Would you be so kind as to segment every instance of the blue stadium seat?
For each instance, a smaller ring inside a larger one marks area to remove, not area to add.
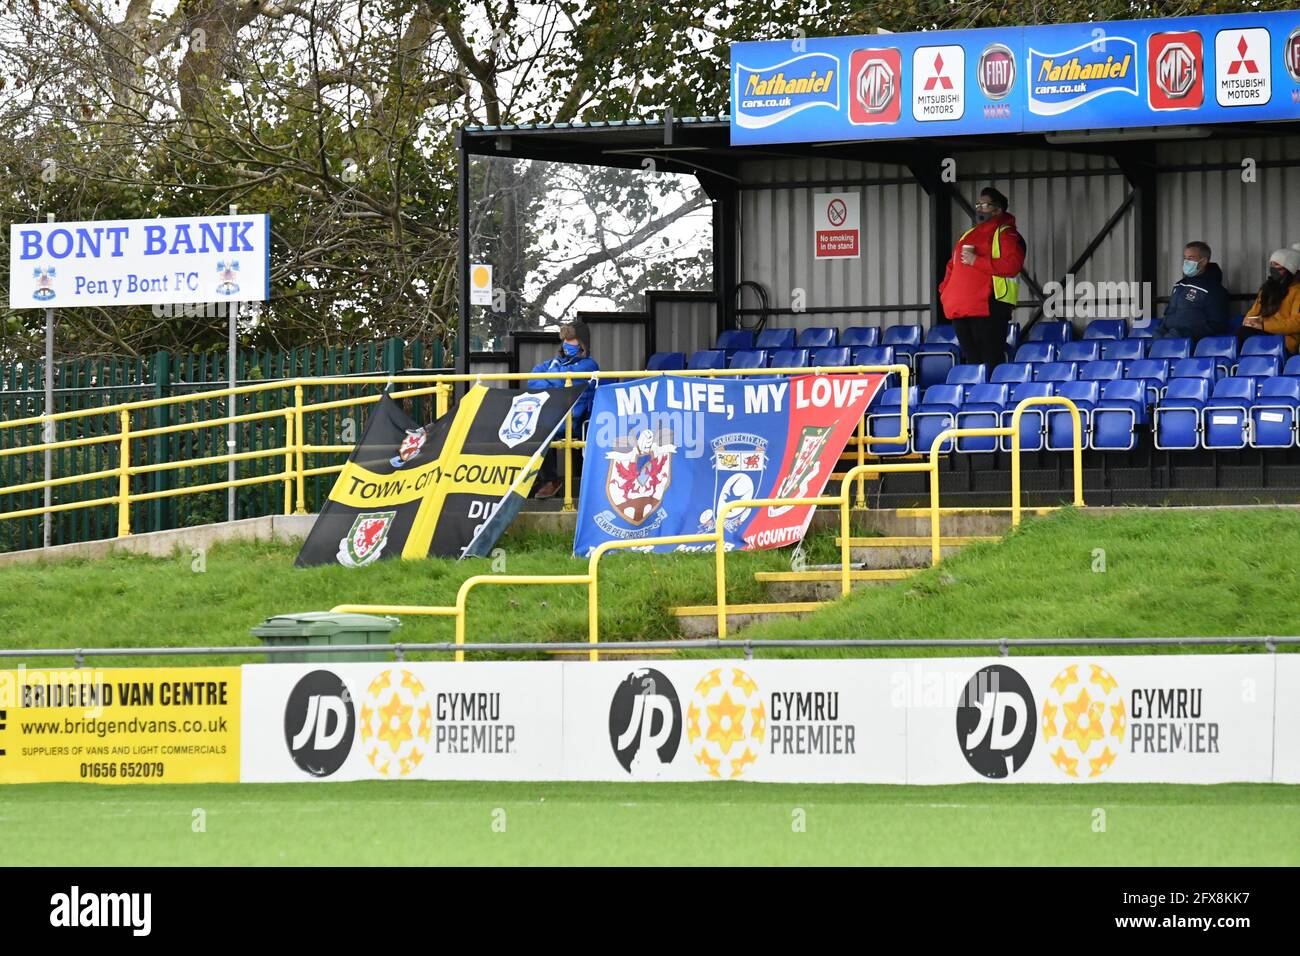
[[[1222,379],[1215,383],[1213,392],[1203,411],[1202,440],[1204,448],[1234,449],[1245,447],[1248,443],[1248,425],[1257,387],[1253,378],[1239,376]]]
[[[1147,398],[1144,382],[1129,380],[1114,380],[1106,382],[1103,386],[1100,400],[1092,412],[1091,435],[1091,444],[1094,449],[1106,451],[1128,451],[1135,447],[1137,442],[1137,426],[1148,424]]]
[[[869,347],[875,347],[880,345],[880,331],[879,327],[851,326],[842,331],[839,336],[839,344],[850,348]]]
[[[1170,372],[1170,380],[1182,378],[1202,378],[1212,385],[1216,377],[1215,360],[1211,358],[1189,358],[1175,361]]]
[[[819,347],[811,350],[809,360],[810,367],[817,368],[844,367],[849,365],[851,360],[850,349],[844,346]]]
[[[895,357],[898,362],[913,366],[913,355],[921,342],[921,330],[919,326],[895,325],[883,329],[880,345],[893,347],[895,351]]]
[[[878,402],[867,416],[867,451],[873,454],[882,456],[893,455],[903,455],[909,452],[908,443],[889,444],[883,443],[873,443],[870,438],[888,437],[895,438],[899,436],[899,429],[901,422],[900,407],[903,397],[903,390],[899,387],[885,389]],[[907,399],[909,415],[918,406],[916,386],[911,386],[907,391]]]
[[[1278,375],[1280,370],[1280,360],[1276,355],[1256,354],[1255,355],[1243,356],[1234,371],[1233,375],[1256,378],[1257,386],[1262,385],[1262,380]]]
[[[1039,321],[1032,326],[1024,338],[1024,343],[1049,343],[1058,344],[1070,341],[1073,337],[1073,329],[1071,323],[1064,321]]]
[[[1199,340],[1196,345],[1193,356],[1199,358],[1214,358],[1216,370],[1216,378],[1223,378],[1230,375],[1238,357],[1237,352],[1237,341],[1235,336],[1211,336]]]
[[[1004,384],[1013,385],[1032,380],[1032,366],[1027,363],[1020,363],[1010,362],[997,366],[994,370],[990,379],[991,384]]]
[[[835,346],[837,342],[837,330],[832,327],[813,326],[805,328],[799,332],[797,342],[799,348],[815,349]]]
[[[1102,357],[1102,343],[1097,340],[1077,340],[1064,343],[1058,349],[1056,361],[1082,363],[1097,361]]]
[[[723,350],[700,350],[692,354],[686,367],[690,370],[701,370],[722,369],[726,368],[726,354]]]
[[[794,329],[784,328],[765,329],[760,332],[755,343],[755,347],[770,352],[775,350],[795,348],[796,333]]]
[[[1127,337],[1127,322],[1122,319],[1097,319],[1088,323],[1084,333],[1083,339],[1122,339]]]
[[[1100,397],[1100,382],[1094,381],[1066,381],[1057,386],[1055,395],[1072,400],[1079,410],[1082,431],[1080,439],[1082,447],[1088,448],[1091,422],[1090,416]],[[1050,450],[1073,450],[1073,434],[1072,419],[1067,409],[1060,407],[1047,407],[1046,447]]]
[[[964,394],[968,393],[971,387],[986,383],[986,367],[982,365],[955,365],[949,371],[945,380],[945,384],[964,386]]]
[[[1021,343],[1021,328],[1018,322],[1013,320],[1008,322],[1006,341],[1005,360],[1009,362],[1014,355],[1016,350]]]
[[[1171,378],[1162,400],[1153,413],[1153,429],[1156,448],[1161,450],[1194,449],[1201,446],[1201,413],[1209,397],[1210,389],[1210,380],[1204,377],[1187,378]]]
[[[1077,380],[1077,367],[1074,363],[1064,362],[1050,362],[1035,366],[1035,381],[1057,383]]]
[[[1252,425],[1251,446],[1258,448],[1284,448],[1293,446],[1296,441],[1297,414],[1300,409],[1300,378],[1290,377],[1273,377],[1265,380],[1259,387],[1259,395],[1251,410]]]
[[[1103,360],[1085,364],[1079,371],[1078,379],[1082,381],[1109,381],[1123,378],[1123,362],[1116,360]]]
[[[655,352],[647,359],[646,369],[650,371],[677,371],[686,369],[686,357],[684,353],[678,352]]]
[[[1157,404],[1168,380],[1169,367],[1167,362],[1162,359],[1141,359],[1130,364],[1125,372],[1125,379],[1141,382],[1146,391],[1148,405]]]
[[[929,454],[933,442],[941,432],[955,425],[955,417],[963,401],[963,387],[958,385],[935,384],[924,390],[921,403],[912,415],[913,451],[923,454]],[[952,443],[950,439],[939,448],[942,453],[952,452]]]
[[[852,349],[852,364],[862,366],[887,366],[896,364],[893,347],[888,346],[870,346]],[[897,374],[891,374],[886,377],[885,388],[889,388],[898,386]],[[878,401],[881,393],[876,396]]]
[[[1192,343],[1189,338],[1164,338],[1153,340],[1149,347],[1147,357],[1151,359],[1164,359],[1170,361],[1174,361],[1191,357]]]
[[[733,369],[758,369],[767,367],[767,353],[762,350],[754,350],[739,350],[732,353],[729,359],[729,367]]]
[[[1049,342],[1027,342],[1019,347],[1016,352],[1014,358],[1015,363],[1024,363],[1039,364],[1052,362],[1056,360],[1056,345]]]
[[[1127,363],[1145,358],[1147,343],[1144,339],[1131,337],[1126,339],[1112,340],[1106,340],[1102,342],[1102,359],[1107,360],[1117,360]]]
[[[914,363],[918,385],[923,391],[932,385],[943,383],[950,369],[960,362],[960,348],[957,340],[955,327],[950,324],[934,326],[928,331],[922,344],[914,351]]]
[[[1038,451],[1043,447],[1044,411],[1051,406],[1039,406],[1026,409],[1021,415],[1020,424],[1020,435],[1021,449],[1025,451]],[[1049,383],[1024,382],[1013,385],[1007,410],[1002,415],[1002,427],[1013,427],[1015,406],[1026,399],[1051,396],[1053,386]],[[1002,450],[1011,450],[1012,444],[1011,436],[1002,438]]]
[[[1287,376],[1300,376],[1300,354],[1287,359],[1284,368],[1283,374]]]
[[[957,415],[956,421],[958,428],[995,428],[999,426],[1009,399],[1009,386],[1005,384],[975,384],[967,391],[965,400]],[[998,436],[969,436],[957,438],[957,448],[958,452],[992,452],[997,450],[999,442]],[[975,366],[982,371],[984,366]]]
[[[1129,332],[1129,338],[1134,339],[1151,340],[1158,325],[1158,322],[1142,322],[1142,320],[1136,320]]]
[[[808,350],[804,349],[786,348],[768,352],[770,368],[808,368]]]
[[[1272,356],[1278,359],[1279,364],[1286,360],[1285,338],[1281,335],[1258,335],[1247,338],[1240,349],[1240,358],[1256,355]]]
[[[753,330],[730,329],[719,333],[715,346],[716,349],[723,350],[729,353],[742,350],[753,350],[755,347]]]

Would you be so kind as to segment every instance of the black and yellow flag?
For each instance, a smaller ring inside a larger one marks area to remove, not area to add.
[[[528,495],[547,445],[563,428],[565,416],[584,389],[577,387],[519,392],[474,385],[451,413],[421,428],[386,394],[380,399],[296,560],[297,567],[334,563],[357,568],[385,558],[419,559],[430,555],[460,557],[473,540],[476,554],[489,550],[508,521],[490,521],[506,499],[519,502]]]

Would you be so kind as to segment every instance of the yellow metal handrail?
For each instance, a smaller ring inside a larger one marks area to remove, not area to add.
[[[306,419],[309,414],[379,402],[380,393],[305,405],[305,386],[410,385],[388,393],[396,399],[433,394],[437,418],[448,412],[454,383],[528,381],[543,373],[509,373],[304,377],[215,389],[193,394],[151,399],[0,422],[0,431],[61,421],[117,415],[119,432],[0,448],[0,457],[117,443],[119,460],[114,468],[36,480],[0,488],[1,496],[117,477],[117,495],[4,512],[0,512],[0,520],[11,519],[110,505],[118,508],[118,537],[130,535],[130,508],[133,503],[280,481],[284,487],[284,514],[306,514],[306,477],[341,472],[343,463],[308,467],[309,454],[349,454],[352,445],[309,445],[306,440]],[[194,459],[131,465],[131,441],[213,427],[281,418],[286,422],[284,446],[206,456]],[[824,368],[728,369],[665,371],[626,371],[545,373],[545,378],[584,382],[592,379],[619,380],[650,377],[754,377],[803,374],[870,373],[899,375],[903,388],[899,435],[870,439],[881,444],[904,444],[909,442],[907,392],[910,369],[902,364],[885,366],[841,366]],[[200,421],[131,430],[130,414],[144,410],[278,390],[291,390],[292,406],[218,417]],[[197,484],[158,491],[132,493],[131,476],[283,456],[283,470],[269,474]],[[584,448],[586,442],[574,437],[571,415],[566,419],[565,438],[552,443],[564,450],[564,510],[574,511],[572,490],[573,450]],[[858,464],[864,463],[863,422],[858,423]],[[862,485],[859,480],[858,507],[864,506]]]

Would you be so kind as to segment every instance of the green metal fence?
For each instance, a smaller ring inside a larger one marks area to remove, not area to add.
[[[172,355],[161,351],[149,357],[80,359],[57,362],[54,375],[54,412],[80,411],[125,402],[200,393],[229,383],[226,353]],[[301,348],[288,352],[241,350],[236,363],[239,383],[312,376],[376,374],[375,386],[314,386],[304,390],[305,403],[327,402],[370,394],[384,387],[383,373],[445,368],[443,344],[391,339],[348,348]],[[136,533],[226,520],[226,491],[142,501],[132,506],[131,527]],[[132,461],[138,465],[193,459],[225,454],[226,428],[208,428],[144,438],[133,444]],[[44,386],[39,362],[19,367],[0,367],[0,421],[43,414]],[[114,537],[118,526],[113,506],[98,506],[52,514],[51,541],[55,544]],[[228,415],[228,398],[216,398],[141,410],[132,417],[131,430],[206,421]],[[306,444],[350,444],[359,436],[369,405],[329,410],[307,418]],[[51,477],[98,472],[117,466],[117,444],[109,442],[53,451]],[[225,480],[227,464],[216,464],[179,471],[161,471],[135,476],[136,491],[158,491]],[[241,518],[280,513],[284,495],[278,481],[237,488],[236,515]],[[279,416],[237,425],[236,451],[252,451],[286,445],[285,420]],[[42,546],[42,515],[0,522],[0,552]],[[43,453],[0,457],[0,485],[10,486],[43,479]],[[55,422],[54,441],[118,432],[115,415],[101,415]],[[108,477],[53,488],[54,503],[110,497],[116,493],[115,478]],[[237,415],[293,405],[292,388],[238,396]],[[41,441],[40,425],[0,430],[0,447],[36,445]],[[34,490],[0,497],[0,513],[41,507],[44,491]],[[283,466],[274,456],[237,462],[237,478],[274,474]],[[333,483],[332,474],[306,479],[306,509],[315,511]],[[432,395],[417,399],[410,413],[421,422],[433,419]]]

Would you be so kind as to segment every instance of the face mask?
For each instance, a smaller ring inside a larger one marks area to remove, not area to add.
[[[1282,282],[1289,276],[1286,270],[1279,267],[1270,267],[1268,271],[1268,278],[1278,282]]]
[[[1183,260],[1182,269],[1184,276],[1191,277],[1197,274],[1200,262],[1192,260]]]
[[[580,351],[580,345],[576,344],[571,344],[567,342],[562,342],[562,348],[565,354],[569,356],[577,356]]]

